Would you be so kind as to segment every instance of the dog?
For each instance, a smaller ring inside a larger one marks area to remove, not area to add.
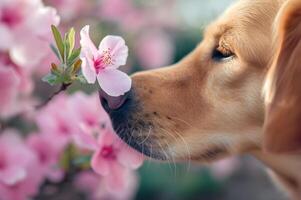
[[[203,41],[188,55],[177,64],[159,69],[136,73],[132,75],[133,86],[130,92],[120,97],[110,98],[100,93],[102,105],[111,117],[113,126],[118,135],[129,145],[149,157],[160,160],[169,160],[199,162],[211,162],[232,155],[251,154],[264,163],[270,170],[272,175],[288,192],[292,199],[301,200],[301,194],[301,135],[301,85],[301,0],[238,0],[215,21],[205,29]]]

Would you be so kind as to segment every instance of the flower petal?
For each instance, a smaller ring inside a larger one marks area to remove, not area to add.
[[[102,133],[99,137],[98,139],[98,143],[99,147],[110,146],[114,144],[116,140],[120,140],[119,139],[112,131],[111,133],[111,129],[108,128],[108,129],[103,132]]]
[[[91,62],[89,62],[88,58],[84,57],[82,59],[81,57],[82,63],[82,72],[85,78],[89,84],[91,84],[95,83],[96,79],[96,74],[95,70],[92,69]]]
[[[7,185],[14,185],[19,182],[25,179],[27,174],[24,168],[16,166],[11,166],[11,167],[0,173],[0,181]]]
[[[97,150],[98,146],[97,145],[97,140],[93,137],[92,132],[94,130],[89,130],[84,124],[80,124],[80,130],[77,132],[73,134],[73,138],[76,145],[81,148],[91,150]]]
[[[57,183],[61,181],[63,180],[61,179],[63,179],[65,175],[64,171],[58,168],[51,167],[53,168],[48,169],[46,176],[50,181]]]
[[[91,162],[91,166],[94,171],[98,174],[104,176],[110,174],[110,169],[111,167],[109,162],[101,156],[101,152],[102,148],[95,153],[93,154]]]
[[[13,36],[8,27],[4,26],[5,25],[0,24],[0,33],[1,37],[0,50],[3,51],[8,50],[11,46],[13,43]]]
[[[131,82],[131,78],[126,74],[125,73],[115,69],[110,68],[112,69],[105,69],[98,74],[97,77],[100,86],[108,95],[113,96],[120,96],[124,94],[130,90],[132,81]]]
[[[47,51],[49,47],[48,48],[49,45],[48,41],[39,38],[33,35],[29,34],[26,38],[26,40],[18,41],[12,46],[9,52],[11,59],[18,65],[25,68],[27,67],[31,68],[31,69],[35,67],[47,56],[49,52]],[[21,36],[19,39],[20,40]]]
[[[117,158],[119,162],[120,163],[124,166],[132,169],[136,169],[140,167],[143,163],[143,155],[139,153],[125,144],[121,145],[121,148]]]
[[[18,87],[20,83],[20,78],[16,72],[10,67],[6,68],[1,66],[0,69],[0,89],[1,93],[0,102],[0,116],[6,116],[10,114],[10,113],[13,109],[12,108],[16,105],[16,101],[18,93],[19,92]]]
[[[94,55],[98,54],[97,53],[97,50],[94,44],[91,40],[89,34],[89,25],[86,25],[81,29],[80,34],[81,39],[80,40],[80,44],[82,49],[81,50],[81,58],[83,57],[87,57],[88,55],[88,59],[92,59]]]
[[[31,17],[26,21],[27,25],[30,28],[28,29],[33,31],[37,36],[50,40],[51,38],[51,34],[49,34],[49,28],[52,24],[56,26],[59,24],[60,20],[60,18],[58,14],[57,13],[56,9],[49,7],[39,6],[41,7],[37,9],[33,12]]]
[[[114,162],[116,163],[112,163],[111,168],[111,173],[107,176],[104,178],[107,189],[112,192],[119,192],[123,191],[126,187],[127,183],[128,180],[125,178],[129,177],[126,175],[129,173],[129,169],[125,168],[118,163]]]
[[[113,58],[113,65],[110,67],[118,68],[118,67],[126,64],[126,62],[128,55],[128,48],[125,44],[125,43],[124,39],[119,36],[115,36],[109,35],[110,36],[106,36],[101,42],[99,46],[99,51],[101,52],[106,50],[111,49],[111,54]]]

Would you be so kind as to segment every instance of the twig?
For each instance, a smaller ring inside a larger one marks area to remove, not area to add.
[[[65,84],[63,83],[58,91],[57,91],[50,96],[49,97],[48,99],[39,105],[38,105],[35,107],[37,111],[38,110],[42,108],[48,104],[54,97],[67,89],[71,84],[72,83]]]
[[[0,135],[1,133],[1,132],[5,130],[7,126],[7,123],[3,121],[0,121]]]
[[[50,96],[49,97],[47,100],[38,105],[34,107],[37,111],[38,110],[42,108],[48,104],[54,97],[67,89],[71,84],[72,83],[67,83],[69,84],[62,84],[59,90],[54,93]],[[10,127],[9,122],[10,121],[0,120],[0,134],[9,127]],[[13,117],[16,118],[17,118],[21,116],[23,114],[21,113]]]

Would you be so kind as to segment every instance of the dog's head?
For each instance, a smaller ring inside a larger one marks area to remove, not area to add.
[[[276,17],[283,6],[283,0],[241,0],[234,5],[205,30],[203,40],[192,53],[175,65],[155,70],[137,73],[132,76],[133,82],[133,87],[122,106],[117,109],[111,109],[106,100],[102,100],[103,105],[110,115],[114,128],[120,137],[131,146],[149,156],[158,159],[166,159],[202,161],[210,161],[230,154],[234,154],[261,147],[265,114],[265,103],[261,93],[265,78],[274,57],[275,51],[275,39],[274,35]]]

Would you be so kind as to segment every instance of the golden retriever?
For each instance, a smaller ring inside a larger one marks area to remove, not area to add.
[[[109,114],[115,129],[119,136],[131,146],[146,155],[153,158],[163,160],[210,162],[227,156],[247,153],[253,155],[267,165],[272,170],[273,174],[289,192],[293,199],[301,199],[301,157],[300,153],[301,145],[301,104],[301,71],[301,0],[239,0],[232,6],[219,18],[204,31],[204,40],[190,54],[177,64],[159,69],[137,73],[132,76],[133,86],[131,92],[121,98],[114,98],[102,97],[102,104]]]

